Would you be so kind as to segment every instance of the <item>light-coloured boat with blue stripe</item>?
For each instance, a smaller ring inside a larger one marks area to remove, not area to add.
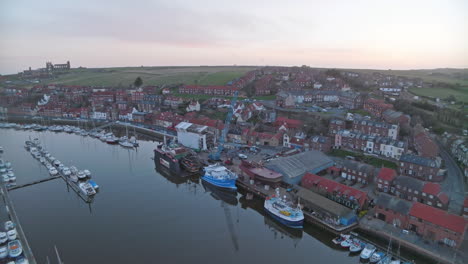
[[[222,165],[215,164],[213,165],[209,165],[204,168],[205,174],[201,177],[204,181],[213,185],[220,188],[231,189],[235,190],[237,189],[236,185],[237,175]]]

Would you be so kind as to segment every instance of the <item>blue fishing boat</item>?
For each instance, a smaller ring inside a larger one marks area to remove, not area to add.
[[[201,178],[205,181],[217,187],[231,189],[236,190],[237,188],[235,184],[236,183],[237,175],[222,165],[214,164],[215,165],[210,165],[205,167],[204,169],[205,173]]]
[[[304,216],[302,211],[298,205],[295,209],[285,200],[280,198],[279,194],[270,196],[265,199],[264,206],[265,210],[276,220],[285,225],[294,228],[303,228]]]

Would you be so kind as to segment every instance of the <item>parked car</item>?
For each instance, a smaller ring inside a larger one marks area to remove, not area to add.
[[[238,157],[241,159],[247,159],[248,158],[247,155],[240,153],[239,152]]]

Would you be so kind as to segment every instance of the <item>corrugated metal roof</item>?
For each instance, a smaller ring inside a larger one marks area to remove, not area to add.
[[[313,150],[304,152],[291,156],[279,158],[268,163],[266,167],[270,169],[278,172],[282,174],[287,177],[292,178],[299,177],[303,175],[307,172],[311,172],[316,173],[323,169],[327,168],[333,165],[333,161],[327,156],[321,152]]]

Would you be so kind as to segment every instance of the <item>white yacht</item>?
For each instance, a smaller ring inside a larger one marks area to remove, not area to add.
[[[87,176],[86,177],[90,178],[91,176],[91,172],[89,170],[85,169],[84,171],[83,169],[83,173]]]
[[[62,170],[62,172],[64,176],[68,176],[71,175],[71,171],[68,167],[64,167]]]
[[[54,176],[58,174],[57,168],[56,170],[54,167],[50,168],[49,171],[50,175]]]
[[[86,175],[83,171],[80,171],[77,173],[77,177],[81,180],[86,179],[87,176]]]
[[[79,185],[80,190],[86,195],[89,196],[96,194],[96,192],[93,188],[90,183],[86,182],[83,182],[79,183]]]

